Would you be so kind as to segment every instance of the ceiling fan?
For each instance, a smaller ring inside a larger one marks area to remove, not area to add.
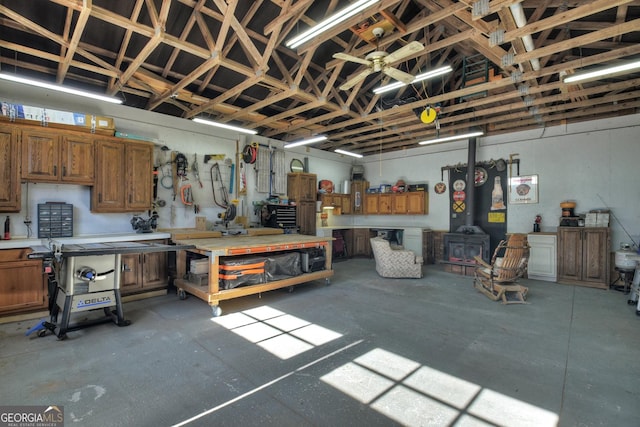
[[[369,66],[339,87],[340,90],[348,90],[374,72],[381,72],[393,78],[406,84],[411,83],[415,78],[413,75],[392,67],[390,65],[412,54],[420,51],[424,49],[424,45],[417,41],[413,41],[391,53],[378,50],[370,53],[363,59],[344,53],[337,53],[333,55],[333,58],[357,63]],[[374,28],[373,33],[377,39],[381,38],[384,33],[383,28]]]

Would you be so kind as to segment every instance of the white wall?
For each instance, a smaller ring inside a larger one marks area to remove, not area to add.
[[[477,162],[501,158],[508,159],[510,154],[518,153],[521,175],[539,174],[539,204],[509,206],[507,230],[511,232],[530,232],[535,215],[540,214],[543,218],[542,231],[553,231],[557,227],[561,211],[559,202],[569,199],[577,201],[576,213],[584,213],[597,208],[610,208],[613,215],[611,226],[613,231],[612,246],[615,250],[621,242],[630,242],[627,231],[637,243],[640,238],[640,114],[622,117],[484,138],[478,138]],[[3,83],[0,92],[1,101],[114,117],[118,131],[152,138],[174,150],[184,152],[190,161],[197,152],[201,163],[203,154],[222,153],[233,159],[237,143],[241,150],[246,143],[253,141],[279,148],[282,142],[265,138],[242,135],[147,111],[86,100],[54,93],[49,93],[19,85]],[[382,155],[373,155],[354,161],[365,166],[365,178],[374,186],[383,183],[394,183],[400,178],[409,183],[425,182],[429,184],[430,212],[425,216],[330,216],[329,225],[400,225],[417,226],[445,230],[449,228],[449,192],[437,196],[432,190],[433,185],[442,180],[441,167],[467,162],[467,141],[453,143],[424,146]],[[129,232],[132,214],[90,214],[89,209],[89,188],[71,185],[29,184],[27,197],[27,186],[23,183],[23,212],[11,215],[13,236],[27,235],[22,222],[27,211],[35,223],[37,215],[36,204],[48,201],[63,201],[74,204],[76,219],[75,234]],[[307,147],[286,150],[286,164],[293,158],[308,159],[309,172],[318,174],[318,179],[330,179],[339,188],[342,181],[349,179],[353,159]],[[170,190],[159,188],[159,197],[167,201],[169,206],[160,210],[160,227],[193,227],[195,223],[193,211],[170,199]],[[204,185],[203,189],[194,188],[194,197],[204,207],[201,214],[214,221],[221,210],[213,206],[211,193],[210,166],[200,163],[200,172]],[[266,199],[268,194],[255,192],[255,173],[247,171],[248,196],[243,200],[245,212],[255,221],[250,203]],[[443,180],[448,183],[446,171]]]
[[[576,213],[585,213],[592,209],[611,208],[612,249],[616,250],[621,242],[630,242],[629,233],[637,244],[640,239],[640,114],[623,117],[489,137],[478,137],[476,158],[478,162],[502,158],[508,160],[511,153],[520,160],[520,175],[539,174],[539,203],[527,205],[509,205],[507,232],[530,232],[536,214],[543,215],[542,231],[555,231],[561,215],[559,203],[565,200],[576,200]],[[374,186],[384,183],[394,183],[401,178],[409,183],[424,182],[429,183],[430,211],[428,216],[413,216],[406,219],[409,224],[441,230],[449,230],[449,189],[439,196],[432,191],[433,185],[442,180],[441,167],[467,162],[467,140],[452,143],[427,146],[384,155],[369,156],[364,159],[365,177]],[[359,219],[360,224],[392,225],[398,221],[397,216],[366,216]],[[444,180],[448,185],[448,177],[445,171]],[[516,175],[517,169],[514,165],[512,174]]]

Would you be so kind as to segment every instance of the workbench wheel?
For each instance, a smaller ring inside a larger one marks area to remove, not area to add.
[[[288,293],[292,293],[294,290],[294,286],[289,286],[288,288],[287,286],[287,291]]]
[[[639,316],[640,316],[640,310],[636,310],[636,315]]]
[[[46,336],[47,332],[47,330],[45,329],[41,329],[43,330],[38,331],[37,335],[39,336],[37,337],[42,337]]]
[[[633,305],[637,303],[638,302],[630,299],[627,302],[628,305]]]
[[[221,310],[220,306],[212,306],[212,313],[213,317],[218,317],[222,315],[222,308]]]
[[[325,278],[325,283],[327,286],[331,284],[331,282],[329,278]]]
[[[178,289],[178,296],[180,300],[185,300],[186,298],[186,291],[182,289]]]

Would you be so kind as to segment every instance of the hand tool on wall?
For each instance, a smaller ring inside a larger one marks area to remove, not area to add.
[[[201,180],[199,175],[199,171],[197,159],[197,154],[194,154],[194,160],[192,166],[192,170],[200,188],[203,188],[203,184]]]

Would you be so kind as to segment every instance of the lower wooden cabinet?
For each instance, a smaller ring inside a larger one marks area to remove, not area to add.
[[[42,260],[31,260],[27,258],[31,249],[14,249],[0,250],[0,315],[9,314],[16,314],[41,309],[48,308],[47,276],[43,272]]]
[[[122,295],[126,295],[153,290],[166,288],[168,284],[168,254],[165,252],[155,252],[151,253],[122,254],[121,291]]]
[[[350,256],[360,256],[371,257],[372,254],[370,242],[370,238],[375,236],[375,233],[371,232],[369,228],[356,228],[350,229],[345,233],[345,238]]]
[[[610,272],[610,229],[606,227],[558,227],[558,282],[608,289]]]

